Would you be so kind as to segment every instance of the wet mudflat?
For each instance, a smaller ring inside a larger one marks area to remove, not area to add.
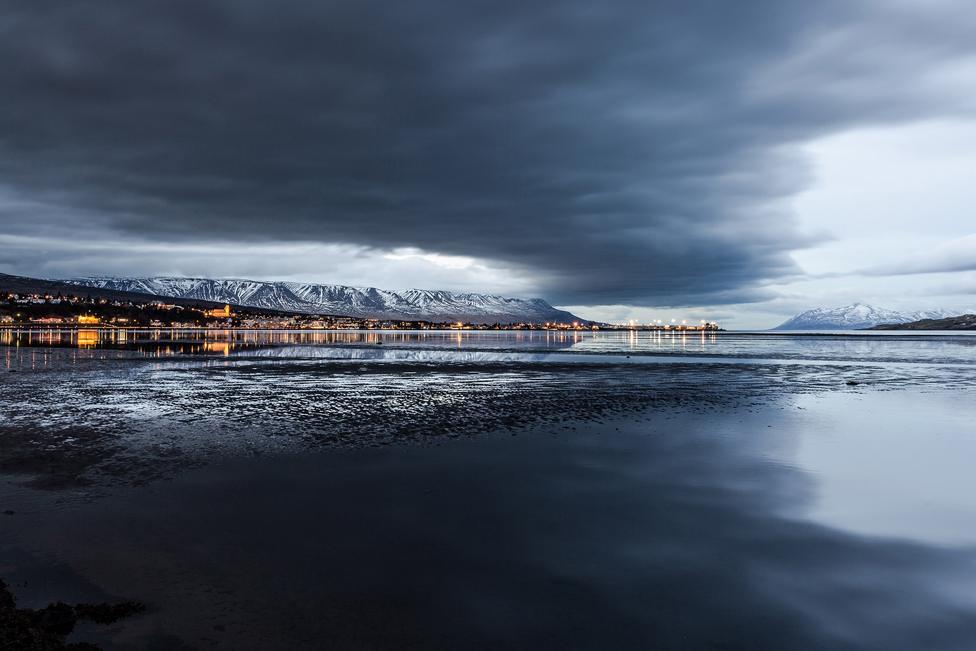
[[[65,362],[67,351],[49,350],[51,363],[3,375],[0,386],[1,510],[0,571],[22,608],[38,608],[57,600],[78,603],[145,602],[146,612],[102,627],[81,622],[70,638],[107,648],[490,648],[967,649],[976,630],[976,488],[965,460],[976,457],[976,411],[972,372],[963,365],[874,361],[867,365],[771,363],[575,364],[510,360],[333,362],[307,358],[135,359],[124,356]]]

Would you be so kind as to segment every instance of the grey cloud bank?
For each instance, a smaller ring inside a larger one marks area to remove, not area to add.
[[[7,3],[0,29],[0,202],[1,270],[52,275],[39,237],[119,248],[146,242],[173,247],[133,260],[132,275],[182,270],[207,277],[228,274],[273,278],[277,246],[319,243],[380,252],[406,248],[480,260],[529,278],[525,293],[543,295],[555,304],[662,306],[740,304],[770,297],[765,285],[802,274],[790,253],[820,241],[799,227],[788,201],[810,182],[810,172],[795,147],[816,137],[861,126],[974,114],[976,19],[963,3],[755,2],[330,2],[145,2],[101,0],[71,4],[38,0]],[[58,245],[57,276],[120,272],[93,267],[93,257]],[[248,247],[253,268],[215,256],[180,256],[186,246]],[[309,257],[300,270],[288,263],[289,274],[326,282],[355,282],[321,275],[336,264]]]

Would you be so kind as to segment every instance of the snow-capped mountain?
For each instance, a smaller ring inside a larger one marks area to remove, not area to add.
[[[868,328],[882,324],[895,324],[906,323],[924,319],[938,319],[956,315],[956,313],[944,310],[924,311],[905,313],[858,303],[843,307],[833,308],[822,308],[805,311],[788,320],[775,328],[775,330],[840,330]]]
[[[579,317],[558,309],[541,299],[522,299],[483,294],[414,289],[398,292],[369,288],[305,283],[170,277],[135,278],[113,277],[92,277],[66,280],[77,285],[171,297],[203,300],[242,306],[297,312],[374,318],[443,321],[461,321],[479,323],[543,322],[554,321],[562,322],[583,321]]]

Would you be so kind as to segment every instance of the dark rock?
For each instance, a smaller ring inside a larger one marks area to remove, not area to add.
[[[31,611],[25,611],[30,622],[36,628],[63,637],[68,635],[73,631],[78,619],[75,609],[70,605],[63,602],[56,602],[42,609]]]
[[[15,649],[19,651],[98,651],[98,647],[84,642],[66,643],[64,638],[72,633],[79,618],[99,624],[109,624],[145,610],[144,604],[132,601],[115,604],[78,604],[72,605],[62,602],[53,603],[41,609],[17,609],[15,598],[5,582],[0,578],[0,649]]]
[[[135,601],[127,601],[114,604],[75,604],[74,609],[79,619],[83,619],[102,625],[111,624],[120,620],[145,611],[145,605]]]

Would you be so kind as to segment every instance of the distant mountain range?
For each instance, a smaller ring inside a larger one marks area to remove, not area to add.
[[[902,324],[927,319],[941,319],[953,316],[959,313],[942,310],[913,312],[907,313],[872,306],[860,303],[856,303],[848,306],[833,308],[821,308],[805,311],[777,326],[774,330],[838,330],[865,329],[884,324]]]
[[[76,285],[110,290],[207,301],[250,307],[294,312],[388,319],[471,322],[475,323],[554,322],[567,323],[584,320],[568,312],[558,309],[541,299],[520,299],[484,294],[414,289],[397,292],[382,289],[306,283],[171,277],[131,278],[118,277],[90,277],[64,280]]]

